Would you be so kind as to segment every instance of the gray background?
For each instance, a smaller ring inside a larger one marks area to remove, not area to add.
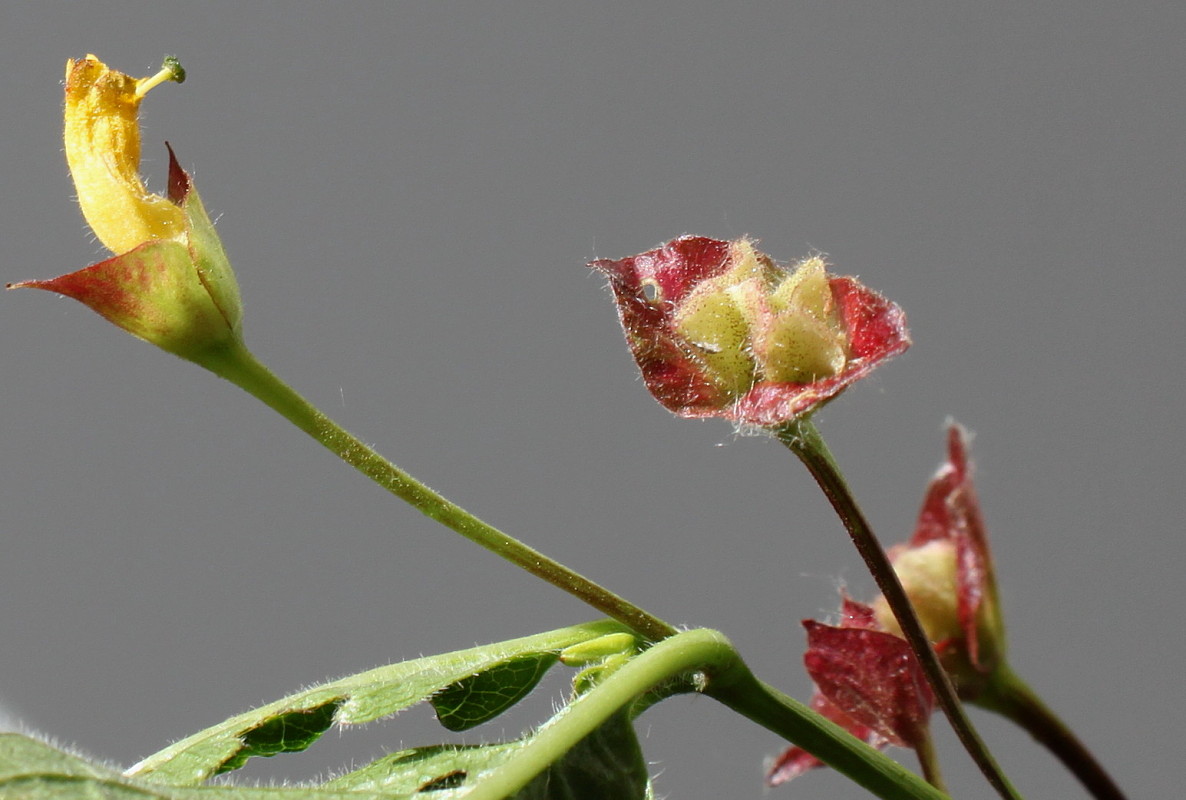
[[[916,346],[821,413],[819,422],[884,540],[907,537],[926,481],[939,462],[947,414],[975,429],[979,485],[999,564],[1014,664],[1081,733],[1134,797],[1170,796],[1181,784],[1183,515],[1183,170],[1186,6],[1178,2],[1078,3],[466,3],[160,2],[0,5],[3,280],[54,276],[105,256],[81,224],[60,150],[60,78],[65,58],[90,52],[134,75],[154,71],[163,53],[179,54],[191,80],[155,90],[146,105],[145,171],[159,189],[169,139],[215,214],[244,291],[248,343],[284,377],[382,452],[472,510],[674,622],[725,630],[760,675],[805,698],[800,620],[835,608],[837,581],[868,598],[871,584],[805,471],[775,443],[734,436],[727,423],[678,421],[652,402],[637,379],[605,291],[583,262],[638,253],[686,231],[727,238],[749,233],[783,261],[817,250],[907,308]],[[592,617],[586,609],[391,500],[240,391],[117,331],[76,303],[28,291],[3,296],[0,510],[0,701],[19,723],[122,765],[242,709],[322,679],[397,660],[556,627]],[[761,761],[782,749],[776,737],[702,698],[670,701],[639,722],[665,797],[762,797]],[[364,734],[330,735],[324,747],[259,765],[252,774],[306,778],[399,747],[442,738],[421,708]],[[976,714],[1002,761],[1029,798],[1080,796],[1058,765],[1007,724]],[[965,799],[989,796],[938,721],[951,786]],[[822,771],[768,796],[844,798],[862,794]],[[526,716],[479,731],[485,738],[518,731]]]

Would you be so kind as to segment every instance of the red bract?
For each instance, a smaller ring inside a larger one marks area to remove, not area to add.
[[[872,608],[844,596],[840,626],[830,626],[811,620],[802,621],[808,635],[808,648],[804,657],[805,666],[817,687],[810,703],[812,708],[870,745],[880,748],[890,744],[914,748],[925,738],[928,722],[934,707],[934,697],[905,639],[879,629]],[[781,784],[824,764],[802,748],[790,747],[772,764],[766,778],[769,785]]]
[[[900,746],[913,747],[920,741],[934,706],[934,700],[924,675],[905,640],[887,632],[865,628],[834,627],[806,619],[803,623],[808,635],[808,649],[804,657],[805,666],[822,695],[841,710],[860,727],[870,729],[889,742]]]
[[[903,310],[853,278],[826,275],[821,258],[806,259],[794,271],[781,268],[744,238],[731,242],[685,235],[657,249],[616,261],[599,259],[590,265],[608,276],[626,338],[649,390],[665,408],[683,417],[722,417],[744,425],[773,426],[811,412],[887,359],[910,346]]]
[[[931,542],[952,542],[956,557],[957,620],[962,634],[962,645],[970,665],[981,671],[988,671],[1003,654],[1004,635],[999,610],[994,570],[985,527],[972,479],[972,466],[968,457],[968,434],[962,427],[953,422],[948,429],[948,461],[937,472],[928,488],[913,537],[903,552],[891,552],[891,558],[900,559],[906,551],[921,549]]]

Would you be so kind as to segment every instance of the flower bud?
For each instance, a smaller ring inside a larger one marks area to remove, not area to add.
[[[891,550],[891,562],[925,630],[964,698],[973,700],[1005,654],[1005,636],[1001,618],[991,554],[972,478],[972,466],[968,456],[968,437],[963,428],[953,423],[948,430],[948,459],[930,482],[912,540]],[[878,626],[901,636],[897,622],[884,597],[878,597],[872,605]]]

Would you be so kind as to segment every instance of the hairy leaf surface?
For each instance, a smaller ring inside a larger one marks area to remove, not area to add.
[[[569,627],[532,636],[381,667],[317,686],[237,716],[180,741],[132,766],[125,774],[175,786],[197,786],[214,775],[241,767],[251,756],[266,756],[302,750],[314,742],[330,725],[363,724],[396,713],[476,676],[489,675],[489,683],[480,680],[482,691],[445,691],[449,702],[446,718],[458,726],[463,721],[484,721],[520,699],[538,682],[538,673],[555,662],[557,653],[568,646],[624,629],[617,623],[608,620]]]
[[[439,722],[450,731],[464,731],[496,717],[528,695],[558,658],[556,652],[530,654],[507,660],[481,672],[463,679],[443,689],[431,698]]]

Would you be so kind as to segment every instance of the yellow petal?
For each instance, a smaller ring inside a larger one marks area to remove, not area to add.
[[[139,177],[140,141],[138,114],[140,102],[146,91],[162,79],[160,75],[138,80],[110,69],[92,54],[82,59],[68,61],[66,66],[64,132],[65,151],[83,215],[99,240],[113,253],[122,254],[150,240],[183,238],[185,230],[185,219],[182,210],[161,196],[148,192]]]

